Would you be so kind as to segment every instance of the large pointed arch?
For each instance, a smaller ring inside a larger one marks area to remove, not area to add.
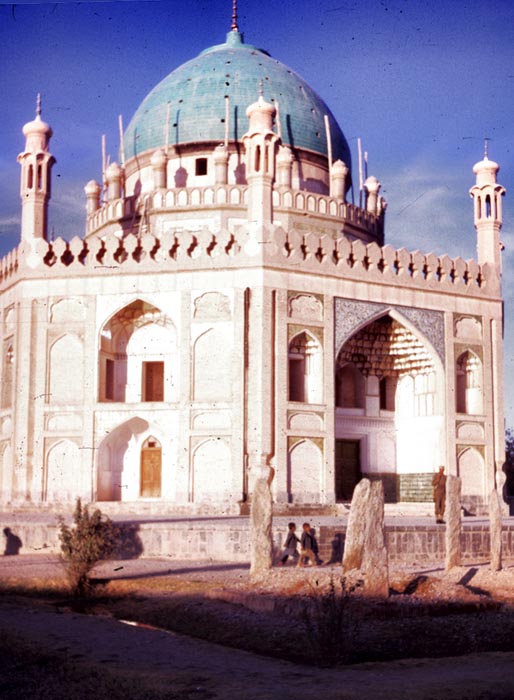
[[[139,416],[134,416],[113,428],[103,439],[97,451],[96,470],[96,500],[101,501],[135,501],[141,498],[162,498],[168,500],[173,499],[175,492],[174,485],[176,457],[172,448],[172,441],[157,424]]]
[[[414,323],[396,309],[380,307],[375,312],[359,319],[337,350],[334,374],[336,403],[336,436],[335,483],[343,483],[350,464],[358,464],[362,473],[382,478],[387,485],[387,491],[394,499],[405,481],[416,482],[423,478],[417,475],[432,473],[440,463],[446,463],[444,418],[446,385],[443,362],[438,351]],[[351,403],[339,400],[356,396],[355,376],[364,376],[364,401]],[[353,382],[353,386],[338,386],[340,381]],[[352,450],[352,459],[345,459],[343,455]],[[351,366],[353,371],[341,371]]]
[[[98,395],[100,401],[131,402],[150,401],[154,402],[171,401],[176,397],[178,389],[178,373],[177,336],[175,326],[167,314],[154,305],[140,298],[136,299],[122,306],[105,321],[100,330],[99,339],[99,348]]]
[[[381,306],[355,322],[342,333],[337,334],[335,346],[335,356],[338,356],[343,346],[354,336],[372,323],[386,316],[388,316],[403,326],[413,334],[429,351],[437,369],[444,372],[444,363],[442,355],[442,349],[434,344],[433,339],[428,334],[424,332],[420,325],[415,323],[404,313],[396,307],[392,306]]]

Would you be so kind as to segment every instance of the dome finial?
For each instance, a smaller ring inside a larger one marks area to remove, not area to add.
[[[41,94],[39,93],[37,94],[36,107],[36,115],[38,118],[41,114]]]
[[[263,98],[263,81],[261,78],[259,81],[259,97]]]
[[[237,9],[237,0],[233,0],[232,17],[232,19],[231,30],[234,31],[238,32],[239,30],[238,24]]]
[[[488,159],[488,143],[490,139],[487,137],[485,137],[484,140],[484,159]]]

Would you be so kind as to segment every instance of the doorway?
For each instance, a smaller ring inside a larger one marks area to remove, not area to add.
[[[141,480],[140,493],[141,497],[161,497],[162,448],[159,442],[154,438],[150,436],[143,444],[141,452]]]
[[[335,490],[336,502],[340,502],[351,501],[354,489],[361,478],[360,457],[360,440],[336,440],[335,447]]]

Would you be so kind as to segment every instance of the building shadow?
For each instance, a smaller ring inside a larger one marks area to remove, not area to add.
[[[15,534],[12,531],[8,526],[3,529],[3,533],[6,539],[6,543],[4,552],[4,556],[8,556],[19,555],[21,547],[23,546],[22,540]]]

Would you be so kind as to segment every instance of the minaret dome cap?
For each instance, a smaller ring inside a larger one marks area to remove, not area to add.
[[[41,119],[41,98],[38,93],[37,99],[35,119],[25,124],[22,129],[24,136],[36,135],[37,134],[44,135],[50,138],[53,133],[51,127]]]

